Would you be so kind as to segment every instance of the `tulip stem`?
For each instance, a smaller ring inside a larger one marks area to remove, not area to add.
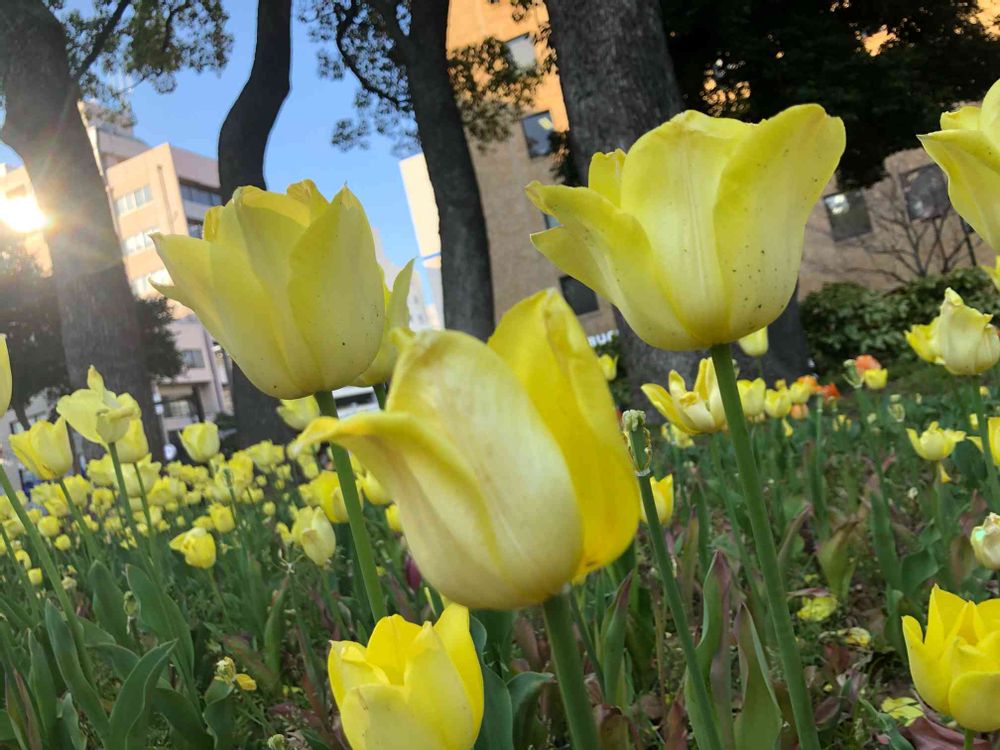
[[[376,623],[387,615],[384,597],[378,575],[371,541],[366,529],[354,474],[347,450],[332,442],[329,446],[338,476],[365,591],[368,598],[372,614]],[[338,414],[335,399],[330,391],[320,391],[315,394],[322,413],[326,416],[337,418]]]
[[[98,549],[90,528],[86,524],[82,511],[77,507],[67,487],[63,478],[59,476],[58,483],[67,503],[70,512],[78,528],[86,549],[90,562],[95,562],[98,558]]]
[[[568,589],[543,603],[544,620],[549,638],[551,653],[557,676],[558,685],[571,737],[571,746],[576,750],[598,750],[599,746],[596,728],[589,698],[585,687],[583,671],[574,633],[569,598],[573,594]]]
[[[973,731],[969,729],[964,729],[964,739],[963,746],[964,750],[973,750],[974,746],[975,735]]]
[[[990,441],[989,427],[979,383],[976,379],[970,379],[973,402],[977,414],[978,430],[982,444],[984,460],[986,465],[989,488],[987,504],[992,512],[1000,512],[1000,481],[998,481],[997,468],[993,457],[993,453]]]
[[[112,442],[107,447],[112,460],[118,486],[121,507],[128,527],[132,534],[134,543],[138,549],[140,542],[140,535],[131,510],[131,506],[124,477],[123,468],[119,458],[116,444]],[[156,580],[160,582],[159,570],[153,558],[153,549],[148,536],[146,540],[148,545],[147,552],[149,559],[147,563]]]
[[[657,513],[650,480],[650,470],[637,473],[650,541],[660,575],[664,592],[686,663],[689,679],[687,684],[693,687],[692,699],[702,720],[692,722],[698,742],[698,747],[708,750],[723,750],[717,715],[714,711],[706,683],[703,678],[683,601],[664,538],[663,532]],[[738,525],[734,518],[734,534],[739,535]],[[699,534],[707,533],[707,529],[700,529]]]
[[[768,604],[791,703],[800,746],[804,750],[820,750],[810,697],[804,680],[802,663],[790,614],[773,536],[764,500],[759,476],[741,404],[729,346],[722,344],[711,347],[711,354],[735,452],[759,562],[764,580]]]

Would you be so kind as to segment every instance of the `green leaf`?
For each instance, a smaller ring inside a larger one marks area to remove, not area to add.
[[[271,606],[264,629],[264,662],[272,674],[280,677],[282,649],[285,627],[284,604],[290,583],[286,576]],[[272,688],[277,686],[268,686]]]
[[[603,621],[600,658],[603,666],[604,682],[604,697],[606,703],[624,708],[627,703],[625,666],[625,640],[629,609],[629,599],[634,571],[630,571],[622,581],[606,613]]]
[[[133,643],[128,631],[128,619],[125,609],[123,592],[105,564],[100,561],[95,561],[89,572],[89,582],[94,593],[93,602],[93,610],[96,621],[122,646],[131,647]]]
[[[68,625],[50,600],[45,606],[45,622],[56,663],[65,682],[76,701],[87,716],[96,733],[104,740],[108,738],[110,725],[99,696],[94,688],[84,676],[76,649]]]
[[[168,642],[155,647],[140,659],[122,685],[110,717],[110,737],[106,745],[107,750],[141,750],[145,745],[146,729],[151,711],[153,690],[176,642]]]
[[[57,704],[56,688],[53,679],[50,666],[44,648],[33,633],[29,633],[28,641],[30,660],[30,667],[28,682],[38,715],[42,735],[50,740],[54,734],[56,722]]]
[[[108,643],[95,646],[95,651],[107,660],[117,678],[123,680],[131,673],[139,659],[137,655],[129,649],[114,643]]]
[[[232,697],[233,685],[214,678],[205,695],[205,707],[203,715],[214,740],[213,750],[228,750],[233,747],[233,734],[235,725],[233,716]]]
[[[58,746],[69,750],[87,750],[87,741],[79,725],[79,716],[73,703],[72,693],[66,693],[58,705],[58,722],[57,726]]]
[[[714,556],[703,586],[703,613],[702,636],[695,650],[701,675],[685,674],[685,695],[691,695],[689,680],[700,678],[705,681],[716,712],[724,743],[732,737],[731,708],[730,662],[729,649],[722,645],[728,642],[729,619],[728,590],[731,583],[731,574],[724,555],[718,552]],[[688,703],[689,714],[693,727],[713,720],[700,714],[696,702],[691,699]],[[705,736],[704,732],[699,732],[700,736]]]
[[[6,674],[5,685],[5,701],[12,731],[20,747],[29,750],[43,750],[43,745],[30,697],[20,672],[13,672],[13,680]]]
[[[511,699],[506,683],[491,669],[484,665],[481,657],[480,661],[483,673],[484,687],[484,715],[479,735],[475,744],[475,750],[514,750],[512,726],[513,716]]]
[[[508,681],[507,686],[512,708],[514,744],[516,748],[526,747],[531,721],[534,715],[537,701],[542,689],[545,685],[554,684],[555,680],[554,675],[550,673],[524,672],[514,676]]]
[[[17,739],[10,716],[5,710],[0,713],[0,743],[11,743],[16,741]]]
[[[767,662],[750,612],[743,606],[740,618],[740,627],[738,636],[741,682],[743,693],[742,710],[734,722],[735,750],[767,750],[776,748],[783,722],[781,711],[768,676]]]
[[[484,661],[495,668],[507,662],[510,650],[515,612],[508,610],[476,610],[471,614],[485,627],[487,638],[484,653]]]
[[[139,605],[139,622],[153,632],[162,641],[176,640],[177,644],[173,652],[173,658],[178,667],[192,679],[194,671],[194,649],[189,626],[178,605],[140,568],[130,564],[126,570],[127,579]]]
[[[167,721],[176,735],[188,743],[192,750],[212,750],[214,743],[212,736],[206,732],[202,718],[189,699],[171,688],[161,686],[154,689],[153,700],[154,710],[161,714]]]
[[[938,572],[939,565],[932,550],[928,547],[918,552],[905,556],[902,561],[901,581],[903,586],[903,593],[908,598],[915,598],[923,584]]]

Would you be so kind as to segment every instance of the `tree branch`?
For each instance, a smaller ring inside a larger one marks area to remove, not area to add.
[[[345,9],[344,15],[338,18],[335,31],[335,44],[345,65],[354,75],[363,89],[382,100],[387,102],[397,109],[404,110],[407,105],[400,99],[389,92],[377,86],[364,75],[355,56],[346,51],[344,42],[351,25],[356,19],[360,11],[359,4],[352,2],[349,8]]]
[[[90,51],[81,62],[72,75],[75,81],[79,81],[86,73],[102,53],[108,41],[118,26],[126,10],[131,4],[132,0],[120,0],[111,15],[96,36]]]

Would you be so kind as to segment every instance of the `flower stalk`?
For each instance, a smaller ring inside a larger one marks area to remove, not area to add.
[[[969,380],[975,412],[977,416],[978,430],[982,445],[982,449],[987,471],[987,476],[989,491],[986,495],[988,508],[993,512],[1000,512],[1000,484],[991,446],[988,421],[978,379],[973,378]]]
[[[338,476],[361,574],[371,611],[375,622],[387,616],[385,601],[377,571],[372,544],[366,529],[355,478],[347,450],[332,442],[329,446]],[[322,413],[326,416],[337,418],[336,402],[331,392],[321,391],[315,394]]]
[[[711,353],[736,455],[739,472],[754,538],[757,555],[764,581],[768,604],[791,703],[801,750],[819,750],[820,746],[810,698],[803,675],[803,670],[776,550],[758,473],[741,404],[729,346],[724,344],[711,347]]]

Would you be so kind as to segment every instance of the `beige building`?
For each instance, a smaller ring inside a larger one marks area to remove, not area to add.
[[[950,209],[943,175],[919,147],[887,159],[887,179],[864,191],[840,191],[833,180],[814,209],[806,229],[800,289],[800,297],[832,281],[850,280],[876,287],[891,286],[914,275],[913,268],[928,264],[932,273],[940,268],[942,257],[950,267],[970,264],[973,253],[982,262],[991,262],[993,254]],[[544,287],[560,286],[590,335],[615,328],[609,306],[586,287],[564,275],[531,246],[529,234],[548,228],[548,218],[535,209],[522,190],[532,179],[552,183],[552,160],[548,153],[548,133],[568,129],[569,125],[557,75],[549,74],[539,88],[532,111],[523,113],[520,126],[506,142],[472,150],[490,242],[495,302],[498,316],[519,300]],[[452,0],[449,19],[448,44],[456,48],[493,36],[505,41],[514,60],[528,66],[547,52],[532,42],[548,17],[543,6],[535,5],[515,23],[509,0]],[[441,305],[440,244],[436,204],[422,153],[401,161],[400,167],[419,248],[434,291],[436,304]],[[874,55],[887,36],[883,34],[870,38],[869,48]],[[990,0],[982,6],[996,8],[1000,2]]]

